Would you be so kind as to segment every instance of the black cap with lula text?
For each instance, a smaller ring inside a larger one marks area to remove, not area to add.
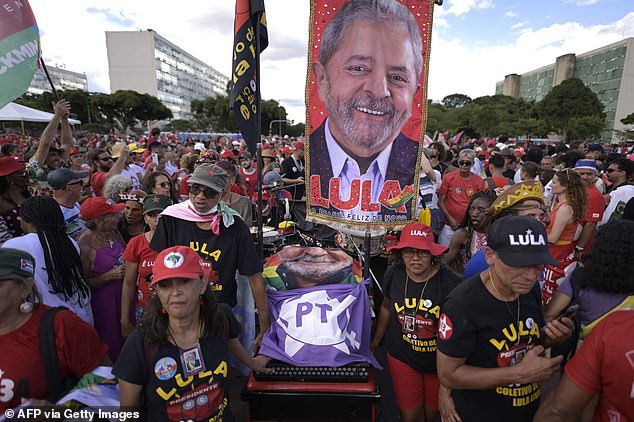
[[[549,252],[548,241],[546,230],[542,224],[536,220],[532,218],[524,216],[508,216],[495,221],[490,227],[487,238],[487,246],[491,249],[496,252],[504,264],[513,267],[526,267],[545,264],[558,265],[558,263]]]

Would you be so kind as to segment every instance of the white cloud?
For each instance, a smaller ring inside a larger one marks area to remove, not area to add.
[[[505,17],[512,18],[514,18],[518,16],[518,14],[510,10],[505,13]]]
[[[527,21],[523,21],[525,22],[519,22],[511,26],[511,29],[517,29],[521,27],[522,27],[527,24]]]
[[[448,15],[462,16],[474,9],[483,10],[493,8],[494,6],[493,0],[449,0],[441,7],[436,6],[434,10],[435,15],[441,16]]]
[[[521,74],[555,62],[556,57],[569,53],[581,54],[634,35],[634,11],[612,24],[585,27],[579,23],[569,22],[538,29],[523,29],[515,39],[505,44],[481,46],[474,46],[459,39],[447,39],[440,35],[434,38],[432,42],[430,71],[429,76],[429,98],[439,100],[452,93],[461,93],[474,97],[494,94],[496,82],[503,80],[505,75],[513,73]]]
[[[600,0],[566,0],[565,3],[572,3],[574,2],[576,6],[582,6],[580,7],[586,6],[590,6],[599,3]]]

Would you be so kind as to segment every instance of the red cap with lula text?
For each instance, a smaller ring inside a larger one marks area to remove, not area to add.
[[[406,248],[410,248],[429,251],[432,255],[437,256],[447,251],[447,247],[435,243],[433,231],[430,227],[420,223],[412,223],[406,225],[403,229],[398,243],[387,248],[388,252],[394,250],[400,250]]]

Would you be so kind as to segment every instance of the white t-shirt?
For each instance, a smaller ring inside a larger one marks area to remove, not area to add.
[[[74,207],[70,208],[64,206],[60,204],[60,207],[65,220],[66,232],[72,239],[77,240],[84,231],[87,231],[83,221],[80,217],[80,207],[79,203],[75,203]]]
[[[600,226],[607,223],[612,220],[619,220],[623,213],[624,209],[628,202],[634,195],[634,185],[624,185],[615,189],[609,194],[610,200],[601,220],[597,225]]]
[[[33,256],[35,260],[35,285],[43,300],[43,304],[54,307],[61,306],[65,306],[90,325],[94,325],[94,320],[90,300],[90,292],[87,297],[80,300],[78,292],[74,297],[67,301],[62,293],[56,294],[51,292],[51,287],[48,280],[48,274],[43,250],[39,239],[37,233],[30,233],[19,237],[7,240],[1,247],[18,249],[26,252]],[[79,254],[79,246],[71,237],[71,241]]]
[[[430,178],[423,172],[420,172],[421,176],[419,180],[419,195],[418,200],[417,213],[419,213],[422,208],[422,204],[421,197],[423,198],[428,208],[433,209],[438,209],[438,198],[437,191],[440,186],[442,182],[440,172],[437,170],[433,170],[435,177],[435,182],[432,182]]]

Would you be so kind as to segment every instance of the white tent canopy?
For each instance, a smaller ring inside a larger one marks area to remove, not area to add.
[[[0,110],[0,121],[21,121],[23,126],[24,122],[50,122],[54,116],[54,114],[42,111],[11,102],[1,109]],[[69,124],[81,124],[80,120],[69,119]]]

